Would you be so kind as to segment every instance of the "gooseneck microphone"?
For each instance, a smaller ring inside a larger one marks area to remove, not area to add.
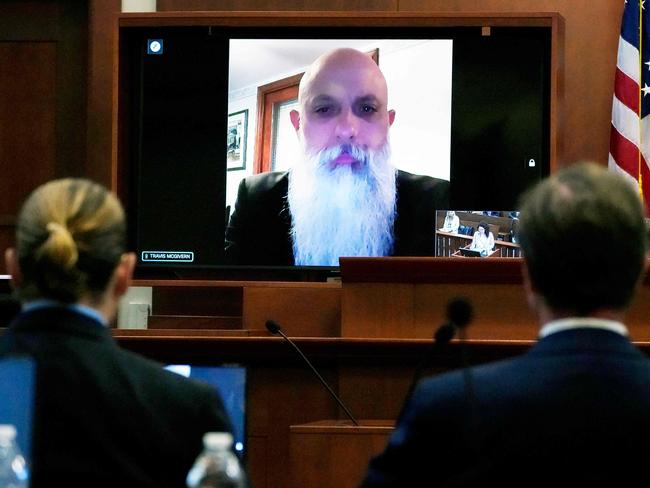
[[[467,326],[473,320],[473,309],[469,300],[463,297],[455,297],[448,303],[447,310],[447,316],[450,323],[454,324],[456,328],[460,330]]]
[[[423,373],[429,367],[434,354],[451,341],[457,331],[462,331],[473,320],[473,309],[469,300],[463,297],[455,297],[448,302],[446,315],[447,321],[440,326],[433,335],[434,343],[432,348],[425,356],[419,365],[415,372],[405,399],[404,405],[406,405],[412,395],[415,388]],[[466,359],[464,348],[461,346],[461,359],[462,365],[464,368]]]
[[[473,316],[471,305],[464,299],[455,299],[453,306],[450,302],[450,318],[452,315],[464,325],[458,325],[460,354],[460,360],[467,401],[468,415],[468,421],[466,425],[470,443],[477,441],[470,433],[472,427],[476,427],[479,421],[478,416],[477,402],[472,373],[466,343],[466,330],[465,326],[472,320]]]
[[[305,362],[332,396],[343,410],[355,426],[359,426],[359,424],[349,410],[343,403],[341,399],[335,393],[300,349],[282,330],[279,324],[272,320],[267,320],[265,324],[266,327],[269,332],[275,335],[279,334],[290,344]]]

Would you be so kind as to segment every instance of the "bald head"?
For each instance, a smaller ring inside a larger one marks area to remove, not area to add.
[[[573,315],[587,315],[599,309],[623,310],[631,300],[644,265],[646,256],[646,231],[642,206],[637,190],[620,176],[598,165],[582,163],[572,165],[554,174],[524,195],[519,224],[519,239],[532,286],[553,311],[570,311]]]
[[[307,151],[316,152],[342,145],[352,145],[364,150],[377,150],[383,147],[387,140],[388,130],[394,119],[394,112],[387,109],[387,87],[385,78],[377,65],[368,54],[349,48],[341,48],[329,52],[319,57],[307,70],[301,81],[299,89],[299,110],[291,112],[291,121]],[[357,162],[352,156],[343,154],[332,165],[351,165]]]
[[[332,77],[350,79],[362,76],[366,76],[372,78],[379,95],[383,97],[384,103],[387,103],[387,88],[385,79],[380,69],[370,55],[351,48],[339,48],[324,54],[317,58],[307,70],[301,80],[299,88],[299,102],[302,104],[308,94],[321,84],[330,82]]]

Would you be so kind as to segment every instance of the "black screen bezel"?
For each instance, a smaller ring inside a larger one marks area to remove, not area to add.
[[[541,44],[542,61],[536,66],[542,79],[541,94],[543,105],[540,115],[543,133],[539,150],[540,156],[534,177],[523,183],[525,188],[550,173],[551,37],[552,27],[494,27],[487,37],[481,27],[414,27],[396,26],[340,27],[268,26],[250,26],[212,27],[208,26],[122,27],[120,40],[122,63],[125,75],[120,77],[121,92],[130,91],[129,100],[121,103],[128,114],[133,133],[125,138],[131,163],[126,171],[128,184],[127,212],[131,215],[139,208],[143,196],[138,183],[140,175],[138,161],[143,147],[138,134],[143,119],[137,112],[142,103],[138,97],[143,86],[138,86],[138,58],[141,54],[134,49],[134,43],[141,46],[144,39],[171,36],[204,36],[225,40],[231,38],[312,38],[320,36],[331,38],[402,38],[453,39],[461,43],[474,39],[486,43],[504,43],[512,45],[521,45],[517,40],[533,39]],[[139,261],[135,275],[140,278],[182,279],[215,277],[226,279],[243,279],[319,281],[338,275],[339,267],[233,266],[205,263],[197,265],[169,264],[144,264]],[[486,166],[465,155],[464,167],[451,165],[451,208],[514,209],[516,198],[509,197],[502,201],[488,201],[491,189],[487,185],[482,187],[476,182],[484,182],[490,176]],[[137,249],[137,235],[142,221],[131,217],[129,227],[129,248]],[[457,100],[464,98],[454,91],[452,106],[452,133],[458,114]],[[227,81],[221,106],[217,104],[214,109],[227,115]],[[517,172],[502,172],[504,186],[510,185],[509,179]],[[471,199],[456,197],[464,190],[476,197]],[[225,156],[225,136],[214,147],[223,146],[223,151],[216,150]],[[222,80],[227,79],[227,66],[220,69]],[[452,160],[459,155],[452,141]],[[457,51],[455,42],[453,66],[457,66]],[[469,110],[465,104],[462,110]],[[489,152],[489,147],[482,152]]]

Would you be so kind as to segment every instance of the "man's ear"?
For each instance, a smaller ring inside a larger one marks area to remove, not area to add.
[[[523,284],[527,302],[530,309],[534,312],[538,313],[539,301],[540,297],[538,291],[535,286],[532,282],[530,277],[530,273],[526,263],[524,259],[522,266]]]
[[[290,119],[293,126],[296,131],[298,131],[300,127],[300,113],[296,110],[291,110],[289,116],[290,114]]]
[[[388,116],[389,126],[392,126],[393,123],[395,118],[395,110],[392,110],[392,109],[388,111]]]
[[[130,286],[134,270],[136,259],[136,255],[133,253],[124,253],[121,257],[119,262],[114,272],[114,282],[113,289],[114,295],[118,298],[124,295]]]
[[[634,295],[635,297],[640,290],[650,269],[650,255],[646,255],[644,263],[642,272],[641,272],[634,289]]]
[[[11,276],[11,283],[14,288],[19,288],[22,283],[22,274],[19,263],[17,255],[15,248],[7,248],[5,252],[5,262],[7,271]]]

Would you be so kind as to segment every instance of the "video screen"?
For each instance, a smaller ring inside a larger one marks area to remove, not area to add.
[[[437,212],[457,208],[515,208],[519,194],[549,173],[549,140],[550,30],[542,28],[493,28],[488,36],[478,28],[315,28],[267,27],[262,28],[238,27],[211,29],[203,27],[125,29],[121,38],[130,117],[129,244],[137,251],[139,268],[319,267],[337,268],[339,256],[438,256]]]
[[[449,210],[447,211],[438,211],[436,219],[436,256],[443,257],[503,257],[508,258],[521,257],[521,249],[519,245],[517,235],[520,212],[515,210],[507,211],[469,211]]]

